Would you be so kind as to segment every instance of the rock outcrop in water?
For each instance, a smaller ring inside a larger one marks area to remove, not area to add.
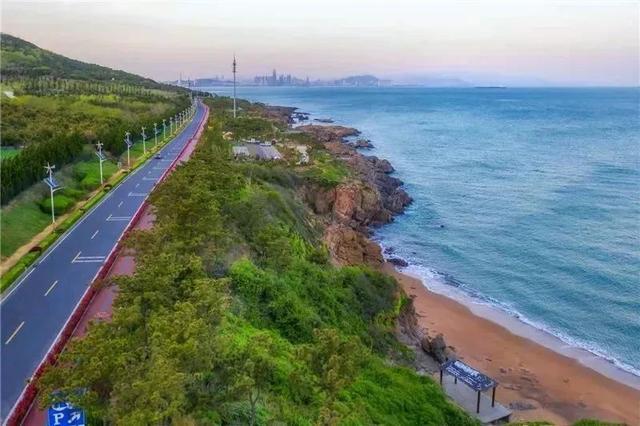
[[[315,185],[304,188],[304,197],[315,213],[327,218],[328,224],[325,229],[324,239],[334,263],[341,265],[355,265],[364,264],[379,268],[385,262],[380,246],[369,239],[370,229],[391,222],[395,216],[403,213],[405,209],[413,200],[402,187],[404,182],[391,175],[395,170],[388,160],[362,154],[355,148],[370,147],[369,142],[349,143],[345,138],[360,134],[357,129],[334,125],[304,125],[296,129],[310,135],[336,158],[346,162],[354,177],[334,187],[328,188]],[[396,337],[413,349],[415,356],[413,360],[414,367],[420,372],[433,372],[438,370],[438,364],[455,357],[455,353],[447,346],[442,334],[431,337],[427,331],[419,328],[413,304],[410,299],[402,308],[397,322]],[[408,266],[407,262],[395,256],[390,262],[399,266]]]
[[[337,221],[350,226],[355,229],[360,229],[372,226],[379,226],[392,221],[394,215],[401,214],[412,201],[411,197],[402,189],[403,181],[389,175],[395,171],[389,161],[372,156],[365,156],[360,153],[352,146],[345,143],[344,138],[359,133],[356,129],[340,126],[328,126],[306,125],[297,129],[312,135],[332,154],[346,163],[358,179],[353,181],[341,184],[329,190],[323,190],[319,188],[311,188],[307,191],[308,199],[316,212],[322,214],[332,212]]]

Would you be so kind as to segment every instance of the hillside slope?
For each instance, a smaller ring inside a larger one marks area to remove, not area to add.
[[[154,81],[154,80],[126,72],[69,58],[41,48],[27,41],[5,33],[0,33],[0,54],[2,58],[0,65],[0,70],[3,80],[15,78],[30,78],[46,76],[56,78],[83,80],[94,80],[104,82],[114,82],[139,85],[146,88],[167,89],[169,86]]]
[[[85,63],[42,49],[31,43],[7,34],[0,34],[0,65],[2,106],[1,133],[0,201],[2,205],[2,235],[0,249],[1,258],[5,259],[50,223],[49,193],[41,181],[44,177],[44,166],[48,163],[56,165],[56,177],[64,187],[55,196],[56,214],[60,215],[69,210],[100,185],[99,166],[95,155],[96,143],[101,142],[108,160],[104,165],[105,178],[118,173],[118,163],[124,164],[122,154],[127,149],[123,141],[126,132],[131,132],[131,141],[140,142],[143,126],[147,139],[147,149],[150,142],[154,143],[154,123],[159,132],[158,141],[164,136],[162,122],[166,122],[166,136],[169,137],[169,119],[190,105],[189,91],[182,88],[161,84],[147,78],[97,65]],[[136,143],[130,152],[132,162],[142,153],[142,144]]]

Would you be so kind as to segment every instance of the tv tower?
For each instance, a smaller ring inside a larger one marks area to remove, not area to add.
[[[236,117],[236,64],[237,66],[235,55],[234,53],[233,60],[233,69],[232,67],[233,75],[233,114],[234,120]]]

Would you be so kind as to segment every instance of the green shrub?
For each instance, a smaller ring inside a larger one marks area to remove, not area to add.
[[[54,197],[54,203],[55,215],[61,215],[67,211],[75,204],[75,200],[65,195],[60,194],[56,194]],[[51,201],[49,197],[45,197],[39,204],[41,210],[45,213],[51,214]]]

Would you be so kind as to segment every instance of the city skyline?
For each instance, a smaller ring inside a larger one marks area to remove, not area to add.
[[[370,74],[402,84],[418,83],[431,80],[462,79],[474,84],[541,85],[636,86],[639,78],[638,3],[628,1],[527,1],[521,2],[491,1],[481,2],[401,1],[393,6],[381,1],[366,2],[360,0],[346,4],[333,0],[321,4],[303,5],[287,0],[259,3],[243,0],[234,3],[189,1],[171,2],[159,1],[99,2],[75,0],[15,1],[3,1],[2,31],[25,39],[45,48],[79,59],[148,76],[157,80],[175,80],[180,72],[193,79],[223,74],[231,76],[231,59],[235,51],[239,60],[238,77],[244,79],[265,74],[265,68],[287,69],[289,74],[318,79],[336,79],[351,75]],[[278,21],[264,18],[278,13]]]

